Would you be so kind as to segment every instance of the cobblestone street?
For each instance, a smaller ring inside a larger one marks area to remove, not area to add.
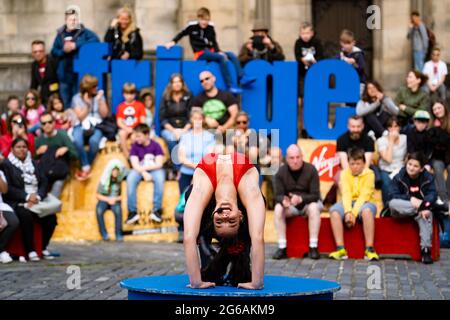
[[[0,265],[0,299],[14,300],[19,299],[44,299],[48,300],[65,299],[83,300],[88,299],[104,300],[108,299],[123,300],[127,298],[127,292],[119,287],[119,282],[124,278],[140,276],[182,274],[185,270],[182,244],[118,243],[55,244],[51,246],[52,251],[60,253],[61,257],[51,261],[21,263],[17,262],[7,265]],[[371,263],[361,260],[350,260],[342,262],[332,261],[325,258],[315,261],[308,259],[293,259],[277,261],[269,259],[277,247],[268,244],[266,251],[266,274],[317,278],[339,282],[343,288],[336,294],[336,299],[352,299],[356,300],[367,299],[450,299],[450,249],[441,250],[441,260],[429,267],[413,261],[387,259]],[[367,268],[372,265],[381,267],[381,289],[367,289],[368,277]],[[69,276],[67,272],[69,266],[79,266],[81,271],[81,289],[69,290],[67,286]]]

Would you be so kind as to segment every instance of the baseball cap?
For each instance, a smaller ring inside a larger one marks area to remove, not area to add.
[[[419,111],[416,111],[413,118],[416,120],[430,120],[430,115],[427,111],[421,110],[417,110]]]

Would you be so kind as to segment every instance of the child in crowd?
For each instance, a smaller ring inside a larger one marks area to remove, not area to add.
[[[424,156],[426,163],[426,167],[429,172],[431,167],[428,164],[432,155],[433,147],[428,135],[428,131],[430,120],[430,114],[426,111],[420,110],[415,112],[414,117],[414,126],[410,128],[406,131],[407,141],[407,153],[421,152]]]
[[[73,112],[73,110],[69,109],[65,111],[64,108],[63,101],[59,94],[55,93],[50,96],[47,107],[47,111],[50,112],[55,120],[55,128],[62,130],[69,130],[72,126],[72,122],[76,120],[76,116]]]
[[[149,218],[158,223],[162,222],[162,202],[164,189],[165,175],[163,168],[164,154],[162,149],[158,143],[150,138],[150,128],[145,124],[138,124],[134,130],[135,138],[135,143],[132,144],[129,159],[131,163],[132,169],[128,175],[127,180],[128,217],[126,224],[134,224],[139,218],[137,211],[137,187],[141,180],[148,181],[153,181],[154,185],[153,190],[153,208]]]
[[[374,197],[375,185],[375,178],[374,173],[371,169],[365,168],[365,157],[364,150],[356,148],[350,150],[348,154],[349,162],[349,168],[342,171],[341,173],[339,186],[342,194],[342,203],[337,203],[330,208],[330,220],[337,250],[328,256],[333,259],[339,260],[348,258],[347,252],[344,245],[344,223],[347,228],[351,228],[355,226],[357,218],[361,220],[364,226],[364,234],[366,246],[365,255],[365,260],[378,260],[379,258],[374,249],[375,219],[377,210]]]
[[[127,159],[129,155],[129,148],[127,142],[128,138],[131,136],[133,141],[133,130],[137,125],[142,124],[146,122],[146,112],[144,104],[136,99],[137,94],[137,90],[135,84],[131,83],[125,83],[123,87],[123,96],[125,101],[121,103],[118,107],[116,116],[117,120],[117,124],[119,128],[119,141],[123,154]]]
[[[434,96],[437,94],[439,99],[446,101],[446,93],[447,89],[445,85],[445,80],[448,73],[447,64],[441,60],[441,50],[438,48],[434,48],[431,53],[431,60],[425,63],[423,70],[423,73],[429,78],[426,86],[424,86],[424,90]]]
[[[414,152],[407,156],[406,166],[394,177],[392,187],[392,199],[389,203],[389,207],[393,216],[397,218],[406,217],[413,217],[419,225],[420,233],[420,243],[422,255],[422,262],[425,264],[432,264],[431,252],[432,242],[432,221],[433,217],[432,208],[437,199],[434,177],[424,169],[426,161],[421,152]]]
[[[114,159],[109,161],[101,177],[97,190],[97,195],[96,195],[98,202],[96,208],[96,213],[99,230],[103,240],[108,242],[109,238],[104,221],[104,213],[109,209],[114,213],[115,219],[115,237],[116,241],[123,241],[122,230],[122,220],[121,197],[121,184],[125,177],[127,172],[125,165],[119,160]]]
[[[255,81],[255,79],[245,76],[240,64],[240,62],[235,54],[231,52],[224,52],[220,50],[217,41],[214,25],[211,21],[211,16],[210,11],[206,8],[202,7],[197,12],[198,21],[189,22],[188,26],[175,36],[172,41],[166,44],[166,48],[169,49],[185,36],[189,35],[190,42],[194,55],[195,60],[217,61],[220,65],[221,72],[229,91],[235,94],[239,94],[242,93],[242,89],[234,85],[232,78],[227,65],[227,61],[231,61],[236,70],[240,85],[245,86]]]
[[[359,76],[360,80],[360,96],[363,93],[365,85],[366,78],[365,69],[365,64],[364,51],[356,46],[356,42],[355,37],[353,32],[345,29],[341,33],[340,38],[341,52],[340,50],[339,58],[345,62],[353,66],[357,72]]]
[[[45,111],[45,107],[41,104],[40,95],[38,91],[33,89],[31,89],[26,92],[24,99],[24,104],[22,108],[21,113],[25,116],[27,123],[28,131],[36,135],[40,135],[40,121],[39,123],[40,115]]]
[[[3,135],[7,133],[7,121],[8,117],[12,115],[14,113],[20,113],[21,110],[20,105],[20,101],[18,97],[14,95],[12,95],[8,97],[7,102],[7,111],[2,114],[0,118],[0,134]]]
[[[151,91],[147,89],[148,90],[141,90],[141,95],[140,100],[144,105],[146,113],[146,117],[145,124],[147,124],[151,130],[151,134],[150,135],[151,137],[155,137],[156,135],[154,131],[154,115],[155,111],[154,102],[154,97]]]

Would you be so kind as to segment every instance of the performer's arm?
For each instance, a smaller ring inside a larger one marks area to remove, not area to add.
[[[265,254],[264,241],[265,204],[259,185],[259,174],[255,167],[248,171],[242,178],[238,187],[238,191],[242,202],[247,210],[250,238],[251,236],[251,255],[252,281],[249,283],[240,283],[237,287],[248,289],[262,289],[264,285],[264,258]]]
[[[197,239],[199,234],[201,219],[205,208],[210,200],[213,193],[213,188],[206,174],[200,169],[194,171],[193,182],[193,188],[186,203],[184,214],[184,244],[186,263],[187,272],[189,276],[190,284],[190,288],[207,288],[215,285],[214,283],[208,282],[202,282],[201,278],[200,267],[197,248]]]

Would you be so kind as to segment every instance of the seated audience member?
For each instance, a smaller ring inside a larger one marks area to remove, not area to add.
[[[13,210],[10,206],[3,202],[2,195],[8,192],[8,185],[4,174],[0,169],[0,264],[6,264],[11,263],[13,260],[10,255],[6,250],[6,248],[10,240],[19,226],[19,221],[16,215]]]
[[[20,101],[18,97],[14,95],[12,95],[8,97],[7,102],[7,108],[6,112],[2,113],[0,119],[0,125],[1,123],[0,130],[0,134],[3,135],[7,133],[7,121],[10,116],[14,113],[20,113],[21,111]]]
[[[384,207],[387,207],[390,199],[390,185],[391,187],[393,177],[403,168],[405,159],[407,152],[407,139],[406,135],[400,133],[400,128],[398,121],[395,117],[390,117],[386,123],[388,134],[378,139],[376,143],[378,152],[380,156],[378,165],[380,169],[382,197]]]
[[[103,241],[107,241],[110,239],[105,226],[104,218],[104,214],[108,209],[113,212],[115,219],[115,241],[123,241],[122,228],[122,219],[121,196],[121,185],[126,176],[127,170],[123,163],[116,159],[114,159],[109,161],[101,177],[101,179],[98,185],[96,197],[98,201],[96,208],[96,215],[100,234],[101,234]]]
[[[392,190],[392,200],[388,203],[393,217],[411,217],[415,219],[419,226],[420,232],[420,243],[422,254],[422,262],[426,264],[434,263],[431,257],[433,218],[432,208],[437,199],[437,195],[435,187],[434,177],[424,169],[426,162],[422,154],[418,152],[414,152],[407,156],[406,165],[393,179]]]
[[[360,94],[361,96],[365,86],[366,79],[365,64],[365,56],[364,51],[360,48],[356,46],[356,41],[354,33],[350,30],[344,29],[340,35],[340,43],[341,49],[338,58],[352,66],[358,74],[360,82]]]
[[[386,123],[389,118],[398,114],[399,110],[391,98],[385,95],[382,88],[378,82],[374,81],[368,81],[366,85],[361,99],[356,106],[356,114],[364,118],[365,126],[367,132],[373,131],[376,138],[381,137],[386,130]]]
[[[54,231],[57,224],[56,214],[51,214],[41,218],[35,211],[35,207],[39,206],[47,196],[48,185],[46,177],[33,160],[28,148],[28,144],[26,140],[22,138],[16,138],[12,143],[12,149],[8,157],[2,164],[2,169],[5,175],[8,186],[8,190],[4,197],[6,203],[11,206],[18,217],[22,234],[24,246],[27,254],[30,261],[39,261],[40,259],[36,252],[34,239],[33,222],[36,221],[41,224],[42,230],[42,254],[44,259],[52,259],[53,257],[47,248]]]
[[[45,105],[51,95],[58,92],[59,88],[57,73],[57,61],[50,54],[46,54],[45,42],[40,40],[34,40],[31,45],[33,61],[31,67],[31,80],[30,89],[39,90],[43,105]]]
[[[281,45],[277,42],[273,40],[269,34],[269,27],[262,22],[257,20],[252,30],[253,35],[242,47],[240,52],[238,58],[242,66],[243,66],[248,62],[252,60],[259,59],[265,60],[271,63],[274,61],[283,61],[285,58]]]
[[[116,18],[113,19],[104,38],[104,41],[111,44],[112,48],[112,54],[111,58],[114,59],[129,60],[127,59],[141,60],[143,56],[143,41],[139,30],[136,26],[134,15],[132,11],[129,7],[125,6],[118,10]]]
[[[238,101],[231,93],[219,90],[215,85],[216,79],[212,73],[208,71],[204,71],[200,73],[199,78],[204,91],[191,100],[190,107],[201,107],[205,116],[207,129],[215,129],[219,134],[224,134],[226,130],[233,127],[238,113],[239,112]]]
[[[439,198],[436,204],[447,206],[447,211],[450,206],[450,202],[448,202],[450,195],[450,115],[447,107],[444,101],[439,100],[432,106],[432,127],[429,131],[429,139],[433,147],[432,156],[432,165],[436,182],[436,186]],[[446,182],[444,175],[445,169],[447,172],[447,177]]]
[[[441,50],[438,48],[433,48],[431,55],[431,60],[425,63],[423,70],[423,73],[428,77],[428,81],[423,89],[433,97],[433,101],[436,100],[436,97],[444,101],[446,100],[446,93],[447,89],[445,85],[445,80],[448,73],[447,64],[441,60]]]
[[[219,63],[221,72],[228,90],[235,94],[240,94],[242,89],[234,85],[231,75],[228,69],[227,62],[230,61],[233,65],[236,71],[238,77],[238,81],[241,86],[245,86],[256,80],[254,78],[250,78],[245,76],[238,59],[234,53],[221,51],[217,42],[214,24],[210,21],[211,17],[210,11],[207,8],[203,7],[197,11],[197,21],[189,22],[186,28],[176,35],[172,41],[166,44],[166,48],[169,49],[185,36],[189,35],[190,44],[194,53],[195,60],[199,60],[214,61]]]
[[[187,132],[192,127],[189,121],[190,101],[192,96],[183,78],[180,74],[173,74],[164,92],[160,103],[159,116],[160,125],[162,129],[161,136],[164,139],[168,146],[170,157],[169,180],[173,180],[178,174],[179,166],[173,164],[173,159],[172,152],[180,140],[180,137]]]
[[[324,58],[323,48],[322,43],[319,38],[316,37],[313,25],[308,22],[304,22],[300,27],[300,34],[295,44],[295,57],[298,64],[299,86],[299,93],[301,97],[303,97],[304,85],[304,80],[307,72],[310,67],[318,61]]]
[[[80,92],[75,95],[72,100],[71,107],[74,111],[78,119],[73,129],[73,140],[78,152],[81,165],[81,170],[76,173],[76,178],[81,181],[87,180],[91,174],[91,166],[99,149],[99,144],[103,136],[102,131],[95,126],[101,123],[103,119],[108,116],[109,110],[104,94],[104,90],[98,90],[98,79],[90,75],[86,75],[81,79],[80,86]],[[87,153],[84,146],[87,141],[90,150]]]
[[[69,109],[65,110],[62,99],[59,94],[54,94],[49,97],[47,108],[47,112],[51,113],[55,121],[55,128],[58,129],[67,131],[72,128],[73,124],[77,121],[77,117],[73,110]]]
[[[39,118],[42,113],[45,112],[45,107],[41,104],[39,92],[33,89],[29,89],[26,93],[24,97],[24,104],[21,109],[21,113],[26,118],[28,131],[34,134],[39,134],[38,130],[40,127],[39,122]]]
[[[257,166],[258,162],[258,137],[256,131],[249,128],[250,122],[249,115],[245,112],[239,112],[236,118],[236,124],[231,136],[232,145],[226,146],[227,150],[227,153],[238,152],[244,154],[249,158],[251,162]]]
[[[11,150],[13,140],[18,138],[22,138],[26,140],[28,144],[28,148],[30,152],[34,155],[35,149],[35,138],[33,134],[28,132],[27,128],[26,119],[22,114],[18,113],[13,113],[7,120],[7,134],[0,136],[0,147],[1,153],[0,158],[7,158]]]
[[[142,89],[140,93],[140,95],[141,93],[140,100],[144,105],[146,112],[146,119],[145,124],[147,124],[151,130],[151,137],[153,137],[157,134],[154,133],[154,116],[155,112],[154,101],[154,97],[152,93],[149,89]]]
[[[153,208],[150,214],[150,218],[157,223],[162,222],[162,202],[164,189],[165,173],[163,169],[164,154],[162,149],[158,143],[150,138],[150,130],[146,124],[139,124],[135,129],[135,142],[132,144],[129,158],[132,168],[127,177],[127,189],[128,215],[127,224],[133,224],[139,220],[139,216],[137,213],[137,188],[141,180],[147,181],[153,181]]]
[[[278,249],[273,256],[273,259],[283,259],[287,258],[286,251],[286,219],[295,216],[300,216],[308,218],[309,224],[309,257],[312,259],[319,259],[320,255],[318,249],[318,238],[320,227],[320,214],[323,207],[320,198],[320,189],[319,176],[315,167],[311,163],[304,162],[302,150],[296,145],[292,145],[287,149],[286,156],[287,165],[281,166],[275,177],[275,191],[276,203],[274,211],[275,226],[278,238]]]
[[[191,184],[194,172],[195,169],[202,158],[207,154],[213,152],[215,143],[215,139],[213,134],[204,129],[204,116],[201,108],[192,108],[190,115],[190,122],[192,125],[192,129],[182,135],[178,147],[178,161],[181,165],[180,172],[181,174],[178,182],[179,186],[180,194]]]
[[[416,111],[421,110],[425,111],[428,110],[430,102],[428,94],[421,90],[421,87],[427,83],[428,77],[418,71],[410,71],[407,76],[406,81],[406,86],[401,87],[394,101],[400,110],[398,116],[399,121],[402,128],[406,126],[411,123],[411,119]]]
[[[424,155],[426,163],[426,168],[430,169],[428,164],[431,158],[432,151],[433,147],[430,141],[428,130],[430,122],[430,114],[426,111],[418,110],[414,115],[414,122],[413,126],[409,128],[406,132],[407,140],[407,153],[421,152]]]
[[[125,83],[122,90],[124,101],[117,108],[117,112],[116,117],[117,121],[117,125],[119,129],[119,141],[123,154],[127,159],[129,155],[128,139],[132,137],[133,131],[136,126],[140,124],[144,124],[146,120],[146,112],[145,107],[142,102],[136,99],[137,94],[137,90],[135,84],[131,83]]]
[[[55,126],[55,120],[51,114],[45,111],[40,117],[40,121],[42,132],[40,136],[36,138],[35,142],[36,152],[36,156],[39,161],[40,169],[46,174],[50,190],[49,192],[57,198],[60,198],[65,181],[70,172],[70,160],[74,160],[78,159],[78,154],[74,145],[67,134],[64,130],[57,130]]]
[[[375,184],[375,179],[373,171],[367,168],[365,153],[363,149],[351,149],[348,156],[349,162],[349,167],[342,171],[339,184],[342,196],[342,203],[337,203],[330,208],[330,220],[334,238],[336,245],[336,251],[331,253],[329,257],[333,259],[340,260],[348,258],[344,243],[344,226],[351,229],[355,226],[357,219],[362,220],[366,247],[365,254],[365,259],[370,260],[378,260],[379,257],[374,248],[375,222],[375,218],[377,211],[374,198]]]

